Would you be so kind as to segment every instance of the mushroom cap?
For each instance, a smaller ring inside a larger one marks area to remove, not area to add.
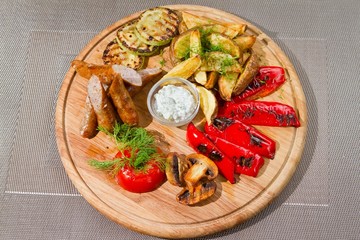
[[[192,164],[187,160],[185,155],[183,154],[179,154],[174,152],[170,152],[167,156],[166,161],[166,175],[168,180],[172,185],[179,186],[184,186],[185,184],[184,180],[184,176]]]
[[[216,192],[217,186],[215,182],[213,181],[200,181],[196,187],[194,189],[193,193],[190,192],[189,189],[185,188],[178,194],[176,198],[178,202],[179,202],[186,205],[193,205],[210,197]]]
[[[186,173],[184,178],[186,185],[190,192],[194,192],[194,188],[201,179],[206,179],[210,181],[216,178],[218,174],[218,169],[215,163],[210,159],[202,154],[192,153],[194,154],[191,154],[187,155],[186,159],[190,162],[192,163],[192,167]]]

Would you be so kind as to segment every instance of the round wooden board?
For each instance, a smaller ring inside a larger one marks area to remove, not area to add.
[[[117,151],[114,144],[108,137],[101,133],[91,140],[82,138],[79,134],[79,130],[85,101],[87,80],[82,78],[72,69],[67,72],[60,91],[56,111],[56,128],[57,142],[62,162],[70,179],[81,194],[93,207],[112,220],[128,228],[145,234],[168,238],[182,238],[202,236],[230,228],[252,217],[271,203],[274,198],[278,195],[290,180],[301,157],[306,136],[307,122],[307,112],[305,98],[299,79],[293,66],[281,49],[266,35],[252,24],[234,15],[215,9],[207,7],[190,5],[172,5],[167,7],[223,21],[248,24],[247,32],[257,36],[257,41],[253,48],[260,57],[263,65],[277,65],[285,68],[287,81],[279,90],[263,100],[282,102],[292,106],[298,111],[301,124],[299,128],[256,127],[277,142],[276,156],[273,160],[265,159],[265,165],[261,170],[257,178],[241,176],[237,183],[233,185],[227,182],[221,177],[217,177],[218,188],[214,196],[199,205],[190,207],[179,204],[175,199],[176,194],[182,189],[171,185],[167,182],[153,192],[141,194],[130,193],[122,189],[109,178],[106,173],[91,168],[87,163],[87,159],[111,159]],[[153,82],[134,98],[136,105],[141,116],[140,125],[149,129],[155,129],[164,134],[173,151],[186,154],[194,151],[187,145],[185,138],[185,127],[176,128],[163,126],[153,121],[146,107],[146,99],[147,93]],[[124,23],[138,16],[141,13],[136,13],[121,20],[110,26],[94,38],[80,53],[76,58],[93,64],[102,64],[101,54],[108,42],[114,38],[117,28]],[[153,66],[159,65],[157,57],[149,59],[149,64]],[[201,125],[203,117],[200,112],[195,120],[196,124]]]

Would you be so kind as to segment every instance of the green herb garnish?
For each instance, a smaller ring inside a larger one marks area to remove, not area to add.
[[[100,126],[98,127],[99,131],[103,132],[112,138],[120,152],[122,152],[123,157],[105,161],[89,160],[89,165],[101,170],[108,170],[115,174],[119,171],[118,170],[126,164],[137,170],[142,171],[146,171],[146,164],[151,160],[155,162],[162,169],[164,169],[164,161],[163,157],[159,154],[155,145],[155,140],[153,136],[145,129],[140,127],[136,127],[130,126],[126,124],[122,124],[116,123],[114,127],[113,133],[109,132],[104,128]]]
[[[284,94],[284,88],[283,90],[281,87],[280,92],[278,96],[280,99],[284,99],[283,92]]]
[[[159,63],[161,66],[162,68],[166,63],[166,62],[163,55],[164,54],[164,50],[162,49],[160,49],[159,57],[160,55],[161,57],[161,61],[160,59]]]
[[[228,57],[229,58],[224,58],[222,62],[221,63],[221,69],[220,74],[225,74],[223,73],[227,72],[227,69],[232,66],[234,65],[236,60],[234,58]]]
[[[159,61],[159,63],[161,66],[162,68],[164,66],[166,62],[164,61],[166,60],[162,59]]]

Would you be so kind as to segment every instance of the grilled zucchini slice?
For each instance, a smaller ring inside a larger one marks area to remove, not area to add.
[[[116,38],[108,44],[103,53],[103,57],[102,57],[104,64],[117,64],[126,66],[134,69],[138,69],[142,68],[143,64],[144,64],[145,60],[143,56],[139,56],[130,52],[125,50],[119,46],[117,38]]]
[[[173,10],[166,8],[160,7],[150,9],[144,12],[140,15],[139,20],[136,25],[136,32],[135,32],[140,40],[150,45],[159,46],[165,45],[170,42],[173,37],[178,34],[178,28],[180,21],[179,17]]]
[[[123,25],[119,28],[117,32],[117,36],[121,44],[124,48],[125,50],[127,49],[133,52],[138,55],[149,56],[153,55],[158,51],[159,47],[155,46],[149,45],[143,42],[136,36],[135,31],[135,27],[137,23],[138,19],[135,19]]]

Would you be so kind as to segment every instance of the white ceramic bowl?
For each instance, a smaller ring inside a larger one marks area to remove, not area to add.
[[[199,94],[197,90],[195,85],[187,80],[182,78],[173,77],[171,78],[167,78],[160,80],[151,88],[147,97],[147,106],[150,113],[155,120],[160,123],[164,125],[171,126],[182,126],[187,124],[192,121],[197,114],[199,109],[200,103]],[[195,103],[195,108],[193,112],[189,113],[187,117],[181,121],[169,120],[164,118],[161,114],[156,111],[155,106],[155,94],[157,94],[160,89],[167,85],[171,85],[185,88],[187,90],[193,95]]]

